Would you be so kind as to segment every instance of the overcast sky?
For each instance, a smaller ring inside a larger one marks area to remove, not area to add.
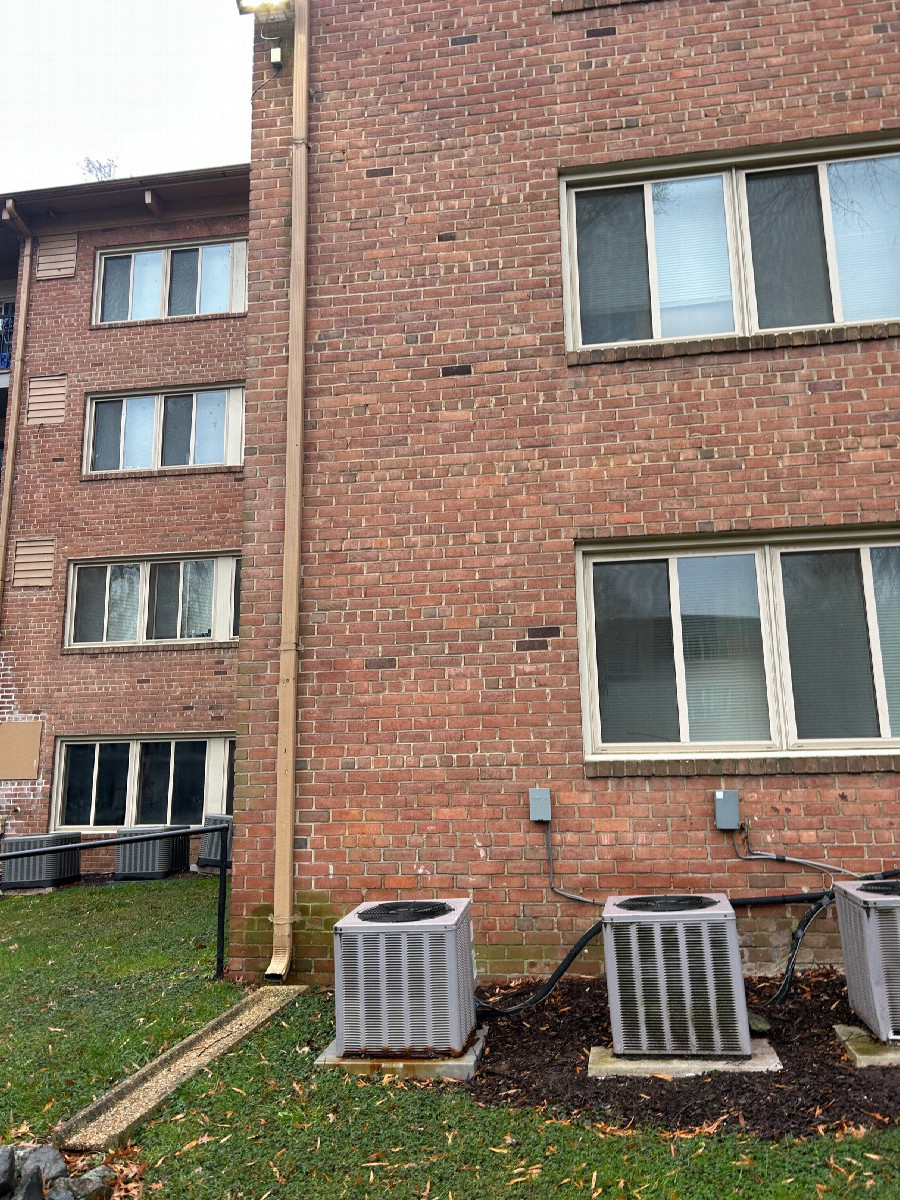
[[[253,18],[239,15],[235,0],[0,0],[0,45],[2,49],[5,117],[0,136],[0,191],[6,196],[22,190],[87,181],[79,166],[85,157],[117,160],[116,178],[243,162],[249,160],[250,70]]]

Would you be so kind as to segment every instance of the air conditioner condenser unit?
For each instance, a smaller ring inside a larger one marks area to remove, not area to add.
[[[334,925],[336,992],[336,1055],[404,1057],[462,1056],[469,1047],[475,1030],[475,974],[470,900],[445,900],[363,904]]]
[[[4,890],[27,888],[44,888],[77,881],[80,877],[80,853],[81,833],[59,833],[13,836],[4,839],[3,848],[8,852],[43,849],[60,846],[59,853],[9,860],[4,863],[0,886]]]
[[[158,880],[188,869],[190,850],[190,828],[186,826],[135,826],[116,830],[116,837],[132,837],[140,834],[159,833],[169,830],[184,830],[183,836],[116,846],[115,881],[136,880]]]
[[[218,868],[220,864],[220,839],[221,835],[217,832],[207,832],[205,826],[226,824],[228,829],[225,835],[227,846],[227,867],[232,867],[233,827],[233,816],[222,814],[210,814],[205,818],[197,861],[197,866],[205,868]]]
[[[900,880],[873,880],[854,882],[835,882],[834,888],[850,1006],[880,1040],[890,1044],[900,1044]]]
[[[698,895],[612,896],[603,909],[603,939],[615,1054],[651,1056],[750,1057],[752,1049],[734,911],[724,894]]]

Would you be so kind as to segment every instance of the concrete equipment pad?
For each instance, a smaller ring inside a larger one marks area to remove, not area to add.
[[[888,1045],[878,1040],[869,1030],[859,1027],[836,1024],[832,1027],[843,1044],[850,1059],[857,1068],[883,1067],[900,1067],[900,1045]]]
[[[615,1056],[610,1047],[593,1047],[589,1054],[588,1077],[601,1078],[618,1076],[680,1078],[707,1074],[712,1072],[745,1073],[778,1071],[782,1069],[781,1061],[766,1039],[751,1039],[752,1054],[750,1058],[719,1058],[705,1059],[695,1058],[623,1057]]]
[[[332,1042],[316,1060],[315,1066],[337,1067],[351,1074],[364,1075],[394,1074],[400,1077],[417,1079],[438,1078],[466,1081],[473,1077],[482,1055],[487,1034],[487,1027],[476,1029],[475,1040],[471,1048],[463,1055],[457,1058],[435,1059],[397,1058],[339,1058],[335,1052],[336,1042]]]
[[[131,1131],[145,1120],[180,1085],[220,1055],[254,1032],[272,1016],[307,989],[303,986],[263,986],[145,1066],[70,1119],[57,1126],[52,1136],[53,1145],[64,1149],[92,1152],[114,1148],[125,1143]]]

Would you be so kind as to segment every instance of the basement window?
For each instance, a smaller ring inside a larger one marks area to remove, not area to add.
[[[102,739],[91,741],[62,741],[58,751],[55,828],[109,829],[139,825],[201,825],[207,814],[225,812],[233,790],[234,738],[204,737],[187,736],[171,739]]]
[[[169,641],[228,640],[236,636],[239,589],[238,558],[231,556],[199,558],[75,563],[71,565],[66,645],[84,648],[106,644],[151,644]]]
[[[206,390],[96,398],[89,400],[84,466],[85,473],[123,472],[161,468],[195,467],[211,465],[240,465],[243,451],[243,388],[233,387]]]
[[[205,314],[243,312],[246,308],[246,241],[227,241],[100,252],[98,265],[94,320],[102,324]]]
[[[807,540],[655,551],[581,554],[581,625],[586,757],[693,757],[897,749],[900,740],[900,542],[861,544]]]
[[[900,317],[900,154],[779,166],[776,162],[760,169],[747,165],[703,173],[695,166],[690,175],[637,179],[614,185],[565,184],[569,345],[570,349],[733,335],[876,321]]]

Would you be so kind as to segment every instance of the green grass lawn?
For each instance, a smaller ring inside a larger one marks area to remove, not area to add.
[[[325,992],[302,994],[264,1029],[178,1090],[168,1105],[135,1134],[140,1154],[146,1161],[145,1196],[223,1200],[329,1200],[333,1197],[492,1200],[493,1196],[580,1197],[588,1200],[718,1200],[736,1195],[754,1200],[825,1200],[855,1195],[900,1200],[900,1129],[775,1143],[735,1134],[676,1138],[650,1130],[614,1132],[581,1117],[541,1110],[482,1108],[458,1088],[363,1080],[312,1066],[316,1055],[333,1037],[333,1003]],[[39,1136],[173,1042],[232,1004],[241,993],[229,983],[213,984],[215,881],[190,879],[95,888],[71,888],[49,895],[0,899],[0,1139],[26,1124]]]
[[[136,1135],[147,1163],[148,1194],[221,1200],[303,1199],[424,1197],[434,1200],[485,1200],[497,1196],[597,1198],[601,1200],[720,1200],[724,1197],[827,1200],[844,1196],[900,1197],[900,1131],[778,1143],[738,1135],[671,1138],[649,1130],[616,1135],[589,1121],[538,1110],[483,1108],[454,1086],[430,1087],[387,1080],[363,1082],[334,1069],[315,1069],[314,1058],[333,1036],[331,999],[312,992],[302,996],[261,1031],[178,1092],[166,1109]]]
[[[189,879],[70,888],[33,897],[7,893],[0,901],[0,1139],[26,1122],[38,1137],[176,1041],[233,1004],[241,993],[231,982],[212,983],[215,959],[216,879]]]

